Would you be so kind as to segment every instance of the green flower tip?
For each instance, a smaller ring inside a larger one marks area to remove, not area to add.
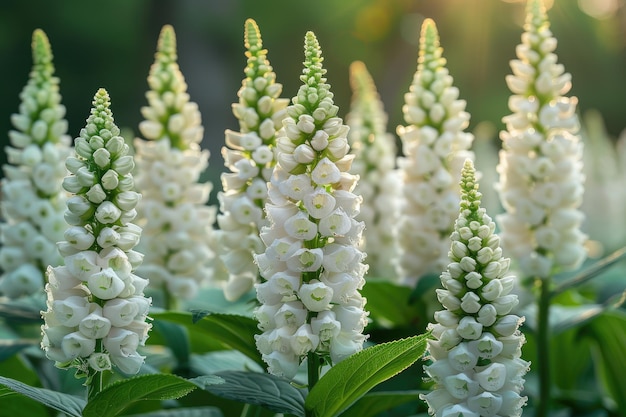
[[[42,29],[35,29],[33,33],[32,40],[33,63],[36,65],[48,64],[51,63],[53,57],[50,43],[48,37]]]
[[[262,40],[260,30],[255,20],[249,17],[245,22],[244,40],[244,44],[245,48],[249,51],[250,55],[254,55],[262,50]]]
[[[305,57],[303,74],[300,78],[303,82],[312,87],[324,84],[326,80],[323,76],[326,72],[322,65],[323,60],[321,48],[315,35],[312,31],[308,31],[305,36],[305,42],[304,47]]]
[[[99,88],[95,95],[92,103],[93,105],[90,116],[86,123],[95,125],[100,129],[104,128],[111,129],[114,125],[113,115],[110,109],[111,103],[109,93],[103,88]]]
[[[169,24],[163,26],[160,33],[157,45],[156,59],[162,61],[176,61],[177,57],[176,35],[173,27]]]
[[[440,45],[440,40],[435,21],[427,17],[422,24],[419,45],[418,71],[426,67],[430,69],[443,66],[445,65],[446,61],[442,56],[443,51]]]
[[[540,29],[544,26],[549,26],[549,22],[547,16],[546,8],[543,0],[528,0],[526,11],[526,19],[525,30],[529,31],[533,29],[533,28]]]
[[[472,212],[477,212],[480,207],[482,194],[478,190],[479,186],[476,180],[476,172],[472,160],[466,158],[461,174],[461,179],[460,183],[461,189],[461,204],[460,202],[461,211],[468,210]]]
[[[350,82],[354,95],[358,97],[368,97],[375,94],[375,84],[365,64],[361,61],[353,61],[349,68]]]

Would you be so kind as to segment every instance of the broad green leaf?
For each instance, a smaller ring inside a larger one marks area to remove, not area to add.
[[[345,412],[341,413],[341,417],[373,417],[382,412],[412,401],[417,401],[419,398],[420,391],[403,391],[401,392],[371,392],[362,397],[346,410]]]
[[[618,294],[606,301],[605,303],[597,305],[589,304],[574,308],[570,311],[577,311],[573,314],[566,315],[563,319],[558,322],[553,322],[551,317],[552,334],[558,334],[568,329],[582,326],[606,312],[614,310],[622,305],[626,298],[626,290],[622,294]],[[554,310],[554,305],[551,309]]]
[[[590,334],[594,341],[601,360],[597,362],[597,366],[607,391],[616,404],[618,413],[621,417],[626,417],[626,378],[623,377],[626,375],[626,312],[617,310],[605,313],[589,324]]]
[[[16,393],[5,386],[0,386],[0,417],[13,417],[17,416],[40,417],[49,417],[49,412],[45,406],[38,402],[28,397]]]
[[[235,350],[228,350],[226,351],[219,351],[209,352],[203,355],[193,354],[190,359],[190,368],[195,374],[204,375],[208,375],[227,370],[248,371],[254,371],[263,372],[264,369],[250,358]]]
[[[430,333],[372,346],[347,358],[334,366],[320,379],[310,392],[305,402],[306,409],[314,411],[315,417],[333,417],[337,416],[378,384],[394,376],[410,366],[423,355],[426,349],[426,342]]]
[[[45,297],[41,296],[31,296],[20,299],[8,301],[0,304],[0,317],[3,317],[12,324],[36,324],[43,323],[43,320],[41,316],[41,311],[46,309],[45,301]]]
[[[163,410],[139,414],[134,414],[126,417],[224,417],[224,416],[220,409],[215,407],[190,407],[188,408],[180,408]]]
[[[367,308],[370,314],[370,318],[374,321],[374,324],[385,328],[390,328],[409,325],[411,318],[415,316],[415,311],[409,303],[409,299],[411,295],[411,288],[399,285],[392,282],[369,278],[360,293],[367,299]]]
[[[203,338],[217,341],[223,344],[223,349],[234,349],[241,352],[262,366],[264,366],[261,356],[256,347],[254,336],[258,331],[257,323],[254,319],[244,316],[221,313],[215,314],[210,313],[201,315],[183,312],[164,312],[150,314],[156,320],[164,320],[185,325],[187,327],[190,334],[200,335]],[[194,323],[193,318],[202,317]]]
[[[198,387],[194,382],[169,374],[149,374],[134,377],[116,382],[106,387],[89,401],[83,412],[83,417],[111,417],[116,416],[133,403],[145,400],[157,400],[176,399],[184,396]]]
[[[153,323],[153,330],[162,334],[166,344],[171,350],[178,363],[178,367],[187,367],[189,363],[189,358],[190,350],[189,339],[186,328],[178,324],[159,320],[155,320]]]
[[[234,371],[223,371],[216,374],[224,380],[223,384],[209,386],[205,389],[213,394],[223,398],[261,406],[278,413],[290,414],[299,417],[304,417],[304,402],[306,395],[306,391],[292,386],[289,380],[265,373]]]
[[[28,397],[46,406],[65,413],[70,416],[81,417],[83,408],[85,407],[86,401],[78,397],[71,395],[42,388],[34,387],[13,379],[0,376],[0,384],[15,392]]]

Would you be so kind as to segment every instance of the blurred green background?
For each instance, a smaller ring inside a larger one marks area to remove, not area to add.
[[[470,129],[486,121],[497,146],[497,131],[502,128],[501,118],[508,113],[507,100],[509,93],[504,80],[522,32],[525,2],[517,0],[286,0],[100,0],[2,0],[0,6],[0,133],[10,130],[10,114],[18,110],[20,91],[26,82],[32,64],[30,45],[32,30],[42,28],[50,38],[72,137],[76,137],[89,113],[92,97],[99,87],[105,87],[111,95],[113,112],[118,126],[135,130],[141,119],[140,107],[145,105],[146,77],[153,58],[159,32],[163,24],[172,24],[177,34],[180,66],[186,78],[191,98],[199,104],[205,128],[204,146],[212,152],[208,175],[220,189],[217,177],[224,169],[219,150],[223,143],[223,130],[239,127],[230,110],[240,86],[244,67],[243,27],[246,17],[254,18],[260,27],[264,43],[278,79],[284,86],[283,96],[290,98],[297,93],[303,57],[303,39],[306,31],[314,30],[322,47],[328,79],[343,117],[348,111],[351,93],[348,82],[348,67],[353,60],[363,60],[372,74],[389,114],[389,129],[392,133],[402,121],[403,94],[407,91],[416,67],[420,26],[424,17],[433,18],[437,24],[449,69],[472,117]],[[610,135],[615,138],[626,126],[626,0],[548,0],[551,29],[559,41],[557,52],[560,61],[573,76],[572,95],[578,96],[580,113],[590,109],[600,110]],[[1,133],[0,143],[8,143],[7,133]]]

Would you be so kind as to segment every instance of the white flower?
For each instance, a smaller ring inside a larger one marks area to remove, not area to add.
[[[425,372],[435,384],[431,393],[419,396],[429,405],[429,415],[451,415],[520,416],[522,407],[526,399],[519,396],[529,364],[521,359],[521,346],[524,340],[519,328],[524,319],[508,313],[517,302],[517,296],[509,293],[512,288],[512,279],[506,275],[508,271],[508,262],[503,260],[497,239],[492,238],[495,228],[495,224],[480,205],[480,195],[472,162],[467,160],[462,171],[460,212],[451,235],[450,266],[441,275],[441,283],[447,290],[437,289],[437,296],[445,309],[434,314],[436,323],[428,326],[435,340],[428,340],[431,363],[425,367]],[[482,275],[474,271],[475,260],[484,248],[490,248],[492,262],[486,265],[496,264],[500,266],[490,276]],[[452,294],[463,294],[460,300]],[[504,398],[512,398],[510,406]]]
[[[303,359],[312,354],[331,365],[362,349],[366,337],[362,333],[367,322],[363,299],[358,292],[362,286],[367,268],[362,262],[365,255],[354,246],[360,239],[364,224],[354,219],[362,199],[351,192],[356,179],[348,173],[353,156],[346,156],[349,149],[346,138],[347,128],[336,115],[338,111],[323,77],[325,71],[321,66],[321,52],[315,34],[308,32],[305,39],[306,59],[302,79],[304,84],[286,111],[287,115],[276,140],[278,159],[270,180],[265,208],[268,222],[259,233],[266,252],[255,255],[255,260],[264,282],[256,284],[257,298],[262,305],[255,312],[262,333],[256,337],[257,345],[270,373],[292,378]]]
[[[61,368],[76,367],[91,380],[95,373],[109,370],[114,366],[123,372],[136,373],[143,362],[143,357],[136,352],[138,345],[144,342],[151,325],[145,322],[150,302],[143,294],[147,281],[133,274],[133,269],[141,263],[142,255],[132,250],[141,235],[141,227],[121,220],[134,217],[134,205],[140,196],[129,189],[133,187],[132,175],[122,169],[118,172],[120,179],[116,187],[100,201],[96,202],[88,197],[88,187],[81,188],[79,194],[67,201],[68,210],[76,210],[75,224],[64,231],[65,240],[58,242],[59,251],[64,255],[64,266],[49,267],[47,271],[47,310],[42,313],[44,320],[41,346],[47,356]],[[121,166],[133,165],[126,157],[129,150],[120,136],[109,109],[110,101],[106,90],[100,89],[94,98],[92,113],[76,143],[86,142],[94,152],[80,151],[67,165],[81,173],[84,181],[100,182],[105,174],[96,165],[116,165],[116,161],[125,158]],[[120,206],[115,203],[116,195]]]
[[[67,172],[63,162],[70,152],[71,139],[66,133],[65,107],[61,103],[59,91],[59,79],[54,74],[53,58],[50,44],[46,35],[42,30],[38,29],[32,33],[32,48],[33,64],[28,81],[20,95],[21,102],[19,112],[10,116],[14,128],[9,133],[9,141],[6,145],[7,163],[2,167],[5,175],[0,181],[2,217],[0,224],[0,240],[2,244],[0,260],[0,268],[3,272],[0,282],[0,294],[12,299],[40,294],[44,287],[44,272],[47,265],[62,263],[62,257],[55,248],[56,240],[61,240],[63,231],[67,226],[64,217],[67,195],[62,186]],[[33,233],[32,238],[17,241],[10,239],[26,227],[30,228]]]
[[[161,268],[168,272],[161,274],[161,279],[150,284],[153,290],[171,292],[174,296],[169,298],[173,304],[165,307],[175,308],[178,300],[190,298],[218,272],[215,262],[217,249],[213,245],[213,229],[216,207],[207,206],[212,184],[198,182],[208,165],[209,151],[200,149],[203,132],[200,112],[197,105],[190,101],[186,82],[177,62],[177,49],[175,32],[171,26],[165,25],[160,32],[155,59],[148,76],[149,91],[145,94],[149,104],[141,109],[145,120],[139,125],[143,138],[134,139],[136,151],[136,171],[135,176],[138,190],[142,192],[142,199],[136,202],[133,194],[126,194],[118,197],[117,205],[129,207],[136,203],[137,223],[144,229],[141,238],[131,230],[120,231],[122,240],[130,246],[138,245],[139,250],[145,253],[143,264],[137,270],[140,275]],[[116,172],[132,170],[132,160],[125,159],[113,164]],[[241,207],[242,214],[254,216],[247,207]]]
[[[442,271],[447,263],[447,246],[446,237],[452,232],[459,199],[458,185],[453,179],[459,176],[463,162],[466,158],[473,159],[473,154],[468,150],[473,140],[472,135],[463,131],[468,125],[470,116],[465,110],[466,101],[458,99],[459,91],[452,85],[453,79],[449,74],[439,44],[439,36],[434,22],[427,18],[422,25],[419,63],[410,90],[406,95],[403,110],[406,126],[400,126],[397,132],[401,139],[403,156],[398,159],[404,198],[400,204],[400,218],[397,225],[400,254],[398,272],[403,283],[413,286],[424,274]]]
[[[578,210],[583,195],[582,145],[577,134],[579,124],[576,113],[577,99],[563,96],[571,89],[570,74],[564,72],[563,65],[557,64],[556,41],[549,29],[549,23],[542,2],[529,2],[522,41],[516,50],[517,58],[511,61],[512,75],[507,76],[507,83],[513,94],[508,103],[513,114],[503,117],[507,129],[500,134],[503,143],[503,150],[500,154],[498,192],[506,212],[497,218],[502,230],[502,246],[514,254],[523,273],[529,277],[545,278],[557,272],[575,269],[581,264],[586,255],[583,247],[586,237],[580,230],[583,217]],[[576,213],[567,227],[557,225],[562,212]],[[525,88],[531,85],[537,90]]]

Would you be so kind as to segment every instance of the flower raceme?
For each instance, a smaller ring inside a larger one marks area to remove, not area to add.
[[[238,93],[239,102],[233,104],[233,112],[239,121],[240,131],[226,130],[226,146],[221,149],[225,164],[231,172],[221,174],[223,192],[218,193],[221,211],[217,218],[219,229],[216,233],[220,257],[229,274],[229,278],[224,288],[225,297],[230,300],[236,300],[251,289],[258,280],[258,269],[254,262],[253,255],[264,252],[264,246],[259,236],[260,228],[267,223],[263,211],[267,195],[267,185],[275,163],[275,152],[276,132],[281,126],[288,100],[279,97],[283,86],[275,81],[276,76],[267,58],[267,50],[263,48],[260,31],[255,21],[249,18],[245,24],[245,42],[247,61],[245,72],[246,76]]]
[[[434,313],[435,322],[427,326],[435,339],[428,341],[428,349],[433,363],[425,367],[425,371],[435,385],[431,393],[419,396],[428,403],[430,414],[443,417],[520,416],[526,398],[519,395],[523,388],[524,376],[530,365],[521,358],[521,348],[525,338],[518,328],[524,319],[510,312],[518,303],[517,295],[511,294],[515,278],[507,275],[510,260],[503,257],[498,235],[494,234],[495,224],[482,207],[472,161],[467,160],[462,171],[460,212],[451,235],[450,264],[440,277],[443,289],[437,289],[437,297],[444,309]]]
[[[580,230],[584,215],[578,209],[582,202],[584,176],[582,172],[582,144],[577,134],[579,123],[576,113],[577,99],[563,96],[571,89],[571,74],[564,72],[564,66],[557,63],[556,49],[557,41],[552,35],[543,3],[539,0],[531,0],[528,4],[527,18],[521,44],[516,48],[517,58],[511,61],[513,75],[507,76],[507,83],[512,93],[509,100],[509,107],[513,113],[505,117],[506,131],[500,132],[503,143],[498,169],[500,180],[498,187],[500,199],[507,212],[497,218],[502,231],[503,246],[519,263],[522,272],[528,277],[546,278],[556,272],[576,269],[586,257],[584,243],[586,238]]]
[[[401,139],[403,156],[397,160],[402,179],[403,196],[401,200],[398,238],[400,249],[399,272],[402,282],[413,286],[424,274],[441,271],[445,267],[448,241],[457,212],[459,197],[458,185],[454,179],[458,177],[465,159],[473,159],[473,154],[469,151],[474,135],[462,131],[468,126],[470,115],[465,111],[466,101],[458,99],[459,90],[452,85],[453,80],[445,66],[446,60],[442,56],[443,51],[439,44],[439,37],[435,23],[427,18],[422,25],[418,66],[409,92],[405,95],[404,118],[407,125],[398,127],[397,132]]]
[[[141,108],[145,119],[138,127],[146,140],[135,138],[137,169],[137,189],[141,190],[143,197],[138,206],[138,223],[144,230],[139,248],[147,255],[138,272],[150,280],[150,288],[164,290],[167,308],[174,308],[176,301],[193,297],[208,278],[212,277],[214,255],[213,244],[213,224],[215,220],[215,208],[206,205],[212,187],[212,183],[198,183],[199,177],[208,165],[209,151],[199,149],[204,132],[197,104],[190,101],[186,83],[177,63],[176,39],[174,29],[166,24],[161,31],[153,64],[148,77],[149,90],[146,94],[149,105]]]
[[[67,195],[61,185],[67,172],[63,163],[70,152],[70,138],[67,134],[67,123],[59,89],[59,79],[54,76],[53,58],[49,41],[45,33],[39,29],[33,32],[32,41],[33,67],[27,84],[22,91],[19,113],[12,115],[11,121],[15,129],[9,132],[10,145],[5,148],[9,163],[3,166],[5,177],[1,182],[2,199],[0,205],[5,223],[0,224],[0,268],[3,272],[0,281],[0,293],[10,298],[41,294],[45,283],[44,273],[47,265],[57,265],[63,261],[56,248],[56,242],[63,239],[63,233],[67,226],[63,216],[66,206]]]
[[[348,139],[355,158],[350,172],[360,177],[354,192],[362,197],[363,201],[357,220],[363,221],[367,226],[364,232],[360,249],[369,254],[365,262],[369,265],[368,275],[395,280],[396,275],[395,266],[397,251],[396,225],[398,220],[397,206],[399,202],[400,184],[398,172],[395,168],[396,156],[395,138],[386,130],[387,117],[372,78],[363,62],[355,60],[350,67],[350,78],[353,94],[350,112],[346,117],[346,122],[350,128]]]
[[[309,354],[317,355],[327,363],[335,363],[361,349],[365,338],[362,333],[367,321],[364,309],[365,300],[359,293],[367,267],[363,264],[364,254],[357,248],[364,225],[356,220],[361,198],[351,192],[358,178],[348,172],[354,155],[350,155],[347,138],[348,128],[337,115],[339,109],[333,102],[333,96],[324,76],[320,46],[314,34],[308,31],[305,37],[305,56],[304,69],[300,78],[303,84],[287,109],[287,115],[276,138],[277,164],[271,177],[265,209],[270,223],[261,230],[260,236],[267,249],[254,257],[264,281],[256,285],[257,298],[261,304],[255,312],[262,334],[256,336],[256,342],[270,373],[293,379],[302,360]]]
[[[69,225],[64,234],[65,240],[58,242],[58,249],[64,260],[64,266],[48,267],[46,291],[47,297],[47,310],[42,313],[44,320],[41,346],[47,356],[60,368],[77,367],[79,376],[93,377],[94,373],[109,370],[114,366],[124,373],[131,374],[137,373],[145,358],[137,352],[138,347],[144,344],[151,326],[146,320],[151,301],[142,292],[149,282],[133,273],[142,260],[143,255],[133,250],[140,237],[141,229],[132,222],[136,215],[135,207],[141,196],[133,190],[134,183],[131,171],[134,167],[133,159],[113,119],[108,93],[102,88],[95,95],[91,114],[75,143],[75,156],[67,157],[66,166],[71,174],[64,179],[63,187],[73,195],[68,199],[65,217]]]

